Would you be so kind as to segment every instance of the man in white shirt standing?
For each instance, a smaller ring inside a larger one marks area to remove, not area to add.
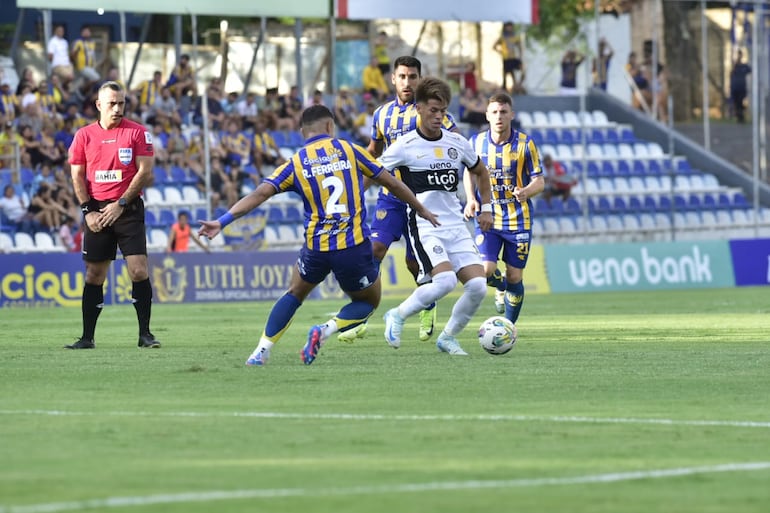
[[[59,24],[54,26],[53,34],[47,45],[47,52],[52,74],[58,75],[62,83],[63,87],[68,88],[70,83],[73,79],[73,66],[70,58],[69,45],[67,41],[64,37],[65,30],[63,25]]]
[[[426,77],[418,85],[415,92],[416,106],[419,118],[417,129],[399,137],[380,157],[380,161],[386,169],[399,170],[403,181],[426,207],[437,215],[442,225],[438,229],[418,219],[414,211],[408,210],[409,239],[419,264],[418,284],[422,284],[402,303],[385,314],[385,340],[394,348],[400,347],[401,334],[405,320],[453,291],[458,281],[462,282],[464,291],[453,307],[451,315],[436,342],[437,350],[454,355],[467,355],[456,338],[477,311],[486,294],[486,276],[480,255],[466,226],[457,192],[460,181],[459,169],[464,165],[477,180],[481,202],[478,224],[486,231],[492,227],[491,193],[488,170],[468,141],[459,134],[442,130],[442,123],[451,99],[451,92],[448,84],[436,78]]]

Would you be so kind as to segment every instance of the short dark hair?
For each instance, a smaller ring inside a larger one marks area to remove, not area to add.
[[[496,93],[491,96],[488,101],[488,104],[497,103],[506,104],[513,107],[513,102],[512,98],[508,94],[500,92],[501,93]]]
[[[99,88],[99,92],[105,89],[109,89],[117,92],[121,92],[123,91],[123,87],[117,82],[113,81],[106,81],[108,82],[104,82]]]
[[[313,105],[303,111],[301,117],[301,126],[304,127],[324,119],[329,119],[334,120],[334,115],[325,105]]]
[[[415,68],[418,70],[418,74],[421,74],[421,61],[413,56],[401,56],[396,58],[393,65],[394,70],[400,66],[404,66],[410,68]]]
[[[424,103],[432,99],[436,100],[449,105],[451,98],[451,90],[448,84],[442,80],[435,77],[424,77],[418,84],[415,93],[415,100],[419,103]]]

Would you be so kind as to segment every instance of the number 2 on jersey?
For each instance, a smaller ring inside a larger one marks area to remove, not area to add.
[[[342,180],[335,176],[329,176],[322,181],[321,183],[324,188],[330,189],[329,197],[325,206],[325,212],[328,214],[342,214],[347,213],[347,209],[346,205],[339,203],[339,202],[344,190],[344,184]]]

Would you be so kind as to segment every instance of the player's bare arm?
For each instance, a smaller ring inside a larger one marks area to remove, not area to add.
[[[481,199],[481,203],[480,212],[477,218],[479,228],[483,231],[487,231],[492,228],[493,222],[491,207],[491,187],[488,169],[479,158],[475,166],[467,170],[471,175],[475,176],[477,185]]]
[[[475,182],[475,178],[466,168],[463,173],[463,186],[466,197],[466,205],[464,211],[464,216],[466,220],[474,218],[479,209],[479,204],[476,199],[475,192],[476,187]]]
[[[372,139],[367,147],[367,151],[371,154],[376,158],[379,158],[382,154],[384,150],[384,141],[379,139],[379,141]]]
[[[257,188],[234,204],[228,211],[232,218],[236,219],[248,213],[261,205],[278,192],[273,185],[267,182],[262,182]],[[210,239],[216,236],[220,232],[222,227],[218,219],[213,221],[200,221],[201,227],[198,232],[198,236],[205,236]]]
[[[399,199],[406,203],[421,217],[429,221],[434,226],[440,226],[436,215],[426,209],[409,188],[399,180],[394,177],[389,171],[383,171],[374,179],[377,183],[385,187]]]
[[[534,197],[543,191],[545,182],[544,177],[541,175],[532,179],[532,181],[525,187],[521,188],[515,187],[513,194],[515,199],[521,203],[526,202],[530,198]]]

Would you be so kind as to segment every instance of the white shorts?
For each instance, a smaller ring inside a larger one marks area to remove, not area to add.
[[[481,257],[471,235],[465,225],[454,228],[440,228],[422,233],[416,238],[410,230],[410,242],[419,265],[419,273],[417,279],[418,284],[430,282],[433,268],[444,262],[449,262],[456,273],[463,268],[474,264],[483,265]]]

